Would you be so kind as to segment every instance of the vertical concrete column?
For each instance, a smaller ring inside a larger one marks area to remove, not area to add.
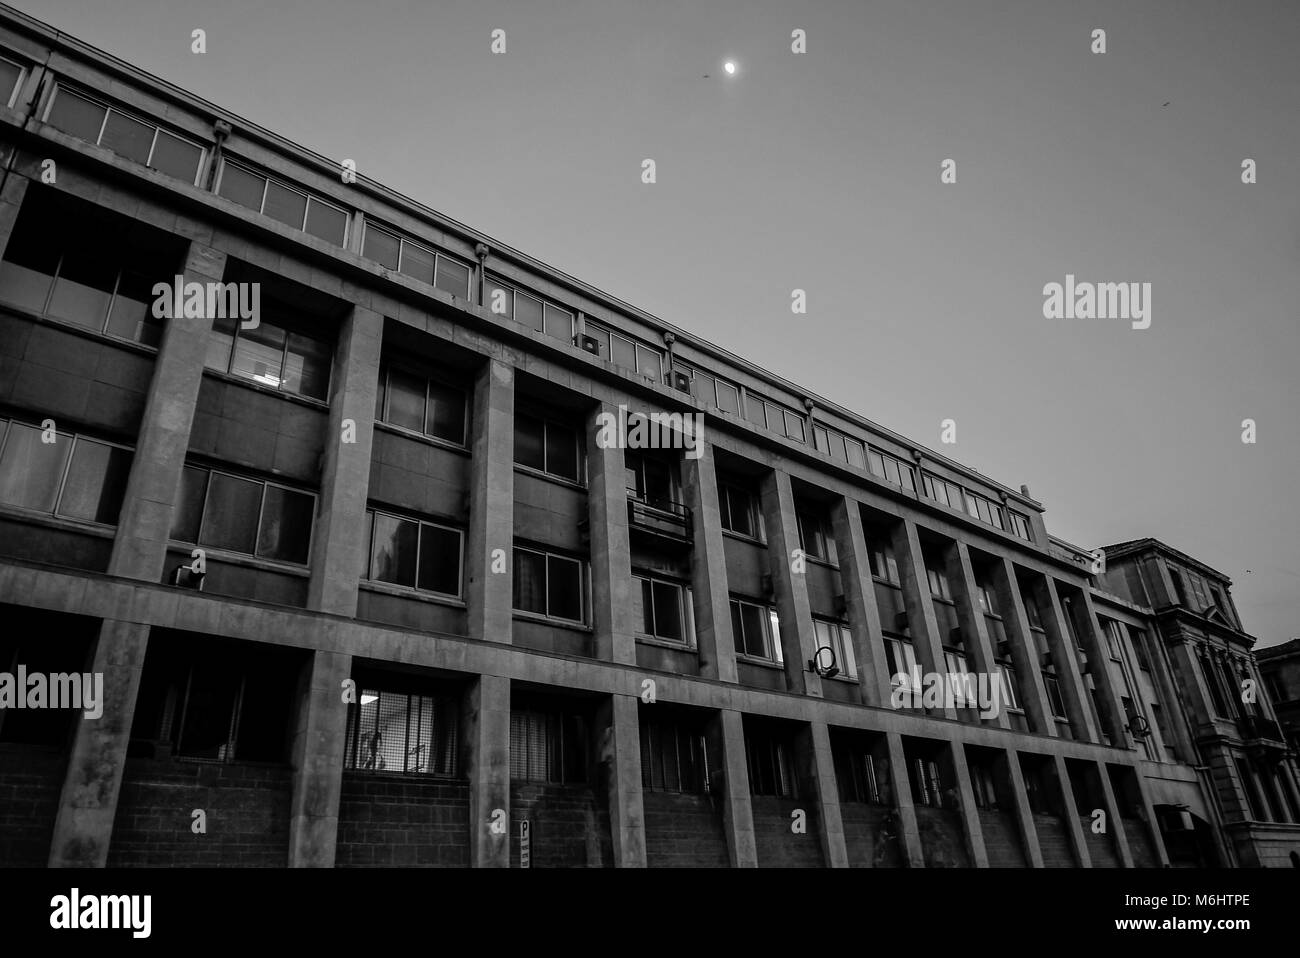
[[[1133,868],[1133,859],[1126,832],[1123,817],[1117,801],[1106,763],[1098,761],[1095,765],[1109,828],[1122,867]]]
[[[838,788],[828,727],[824,722],[811,721],[803,732],[807,748],[806,768],[813,786],[820,827],[820,837],[824,860],[829,867],[849,867],[849,862],[839,802]]]
[[[691,568],[693,610],[701,676],[735,683],[737,676],[734,637],[731,623],[724,537],[722,533],[718,487],[710,443],[700,441],[700,458],[684,457],[683,462],[683,490],[686,503],[692,514],[692,545]]]
[[[1078,739],[1089,742],[1101,742],[1087,700],[1088,693],[1079,669],[1078,652],[1069,631],[1057,591],[1050,576],[1044,576],[1038,585],[1046,601],[1044,626],[1069,719]]]
[[[926,673],[947,674],[939,626],[931,598],[923,552],[915,522],[904,518],[894,529],[892,534],[893,546],[898,566],[910,634],[918,661]],[[950,719],[956,719],[956,710],[946,704],[934,712]]]
[[[1169,859],[1148,789],[1140,766],[1136,766],[1132,772],[1138,789],[1148,836],[1159,867],[1168,867]]]
[[[466,696],[464,715],[464,740],[470,787],[469,818],[471,867],[509,868],[510,859],[510,755],[511,681],[505,677],[485,674],[480,676]]]
[[[373,422],[382,342],[383,316],[371,310],[355,306],[341,327],[335,350],[319,504],[313,534],[307,608],[353,618],[357,610],[358,582],[373,441]],[[299,698],[292,754],[293,769],[289,861],[290,867],[330,867],[334,864],[348,711],[340,687],[352,674],[352,656],[334,652],[314,651]]]
[[[1074,796],[1067,764],[1064,757],[1058,754],[1054,758],[1054,764],[1067,832],[1080,867],[1091,868],[1091,859]]]
[[[1212,724],[1214,711],[1207,683],[1212,680],[1205,675],[1202,669],[1196,643],[1181,634],[1168,642],[1167,649],[1173,667],[1182,679],[1182,694],[1176,699],[1181,705],[1180,711],[1186,714],[1189,727],[1188,732],[1191,742],[1195,742],[1198,735],[1197,723]],[[1188,692],[1192,697],[1189,702]],[[1192,752],[1189,757],[1196,754]]]
[[[978,809],[976,804],[964,746],[960,741],[950,741],[948,745],[960,807],[959,812],[972,867],[990,867]]]
[[[633,587],[628,512],[627,482],[624,451],[616,441],[603,448],[598,439],[609,431],[601,429],[603,416],[612,416],[617,423],[621,411],[613,404],[601,403],[587,423],[587,450],[589,469],[589,490],[588,494],[593,605],[594,654],[596,658],[620,664],[636,664],[635,625],[633,618]],[[616,434],[624,434],[620,425]]]
[[[111,575],[154,582],[162,579],[174,505],[178,495],[202,374],[211,319],[178,317],[167,321],[157,355],[107,570]],[[106,864],[136,700],[148,642],[149,627],[106,619],[101,625],[91,671],[104,675],[104,710],[99,720],[78,719],[59,803],[49,861],[51,867],[76,866],[102,867]],[[192,242],[183,271],[184,282],[221,281],[225,266],[225,253]]]
[[[602,706],[596,722],[604,727],[601,758],[608,776],[606,780],[615,867],[646,867],[646,841],[644,820],[637,696],[615,694]]]
[[[1195,762],[1196,751],[1187,724],[1185,711],[1187,707],[1182,701],[1172,669],[1172,663],[1157,628],[1145,630],[1147,656],[1150,664],[1152,679],[1172,742],[1164,739],[1163,733],[1157,728],[1155,733],[1160,734],[1167,751],[1171,745],[1176,747],[1180,761],[1191,764]],[[1130,631],[1130,637],[1135,646],[1138,640]]]
[[[10,173],[0,193],[0,258],[5,252],[24,198],[29,180],[16,173]]]
[[[841,496],[832,507],[832,524],[839,561],[841,578],[858,669],[860,699],[865,705],[888,708],[892,691],[883,640],[883,631],[870,566],[868,547],[865,538],[858,501]]]
[[[1007,747],[1003,753],[1003,760],[1007,773],[1007,777],[1015,809],[1015,813],[1027,864],[1033,868],[1044,868],[1044,862],[1031,807],[1028,798],[1018,754],[1014,748]]]
[[[761,482],[761,499],[768,539],[769,565],[775,591],[787,685],[789,691],[821,697],[821,676],[808,670],[808,663],[813,657],[817,647],[806,578],[804,572],[795,572],[795,551],[801,549],[794,499],[789,473],[773,468]],[[802,569],[805,559],[798,564]]]
[[[886,736],[894,800],[898,817],[898,831],[902,855],[909,868],[925,868],[925,861],[914,804],[911,793],[909,771],[901,736],[898,732],[886,732]]]
[[[1097,694],[1099,717],[1109,730],[1112,742],[1117,748],[1132,748],[1133,744],[1127,729],[1128,719],[1108,667],[1109,655],[1108,645],[1088,589],[1080,589],[1081,602],[1076,610],[1076,625],[1088,662],[1088,672],[1093,678]],[[1138,695],[1138,690],[1134,689],[1131,694]]]
[[[1011,648],[1012,659],[1021,689],[1021,705],[1027,713],[1032,730],[1042,735],[1057,736],[1058,732],[1042,676],[1037,645],[1029,623],[1014,566],[1009,558],[1004,557],[995,569],[995,584],[998,597],[998,607],[1003,616],[1003,622]]]
[[[473,397],[470,484],[470,517],[465,556],[468,633],[474,639],[508,644],[512,643],[514,482],[514,368],[498,359],[490,359],[477,376]]]
[[[715,789],[717,777],[721,777],[723,827],[727,842],[730,865],[734,867],[758,867],[742,715],[739,711],[724,708],[717,713],[710,738],[717,743],[720,771],[713,776]]]
[[[965,648],[976,671],[988,677],[989,689],[1000,677],[994,661],[994,655],[985,620],[978,598],[978,587],[967,545],[957,540],[951,548],[947,557],[949,579],[952,587]],[[1001,728],[1010,728],[1010,721],[999,698],[997,711],[991,722]]]

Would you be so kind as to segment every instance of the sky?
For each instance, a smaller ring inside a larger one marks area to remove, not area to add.
[[[1043,501],[1050,533],[1087,548],[1153,535],[1228,575],[1246,628],[1266,647],[1300,634],[1300,194],[1300,4],[1290,0],[1095,2],[1072,0],[777,1],[771,0],[367,0],[9,0],[19,9],[326,156],[354,159],[362,173],[881,424]],[[1118,318],[1044,318],[1044,286],[1067,278],[1096,283],[1151,283],[1149,329]],[[791,313],[791,290],[806,290],[807,315]],[[956,421],[956,444],[941,443],[942,420]],[[207,52],[191,52],[191,31],[206,30]],[[657,182],[641,183],[643,159],[655,159]],[[1241,182],[1245,158],[1256,161],[1256,183]],[[1106,53],[1092,53],[1094,29],[1105,29]],[[941,183],[941,163],[955,161],[956,182]],[[806,31],[806,52],[792,52],[793,30]],[[1255,420],[1255,443],[1243,443],[1243,419]],[[505,30],[505,53],[490,50],[496,29]]]

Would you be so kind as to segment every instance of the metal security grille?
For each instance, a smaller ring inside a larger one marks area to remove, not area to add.
[[[574,784],[587,782],[586,741],[585,722],[581,716],[567,712],[534,710],[513,710],[511,718],[510,763],[512,780],[558,784]]]
[[[388,692],[375,689],[362,689],[358,702],[350,706],[345,767],[362,771],[455,776],[458,769],[457,741],[458,735],[457,703],[451,698]]]

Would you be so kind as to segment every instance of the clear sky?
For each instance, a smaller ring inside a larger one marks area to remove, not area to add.
[[[1049,531],[1085,547],[1156,536],[1229,575],[1246,626],[1266,646],[1300,633],[1300,13],[1297,1],[905,0],[777,3],[772,0],[438,0],[10,0],[20,9],[327,156],[354,159],[365,174],[1014,487],[1025,481],[1046,506]],[[1085,282],[1151,282],[1151,328],[1135,331],[1125,319],[1044,319],[1043,287],[1070,274]],[[791,315],[791,289],[807,290],[808,315]],[[957,421],[957,444],[940,444],[942,419]],[[641,184],[642,159],[656,160],[658,183]],[[940,184],[940,163],[956,160],[957,183]],[[1242,159],[1256,160],[1258,183],[1241,183]],[[1092,29],[1106,29],[1107,53],[1091,53]],[[491,31],[506,30],[507,53],[491,54]],[[191,53],[193,29],[207,31],[207,53]],[[1244,418],[1257,422],[1257,444],[1240,441]],[[807,53],[791,52],[793,29],[806,30]]]

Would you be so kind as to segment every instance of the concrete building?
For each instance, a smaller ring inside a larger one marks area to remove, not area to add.
[[[8,627],[0,640],[0,670],[103,674],[102,716],[50,709],[0,709],[0,865],[511,865],[1108,866],[1271,864],[1299,841],[1294,753],[1278,738],[1265,693],[1246,711],[1221,710],[1199,666],[1199,647],[1255,672],[1224,578],[1150,540],[1109,549],[1106,574],[1093,575],[1090,554],[1049,536],[1042,504],[504,245],[6,7],[0,21],[0,600]],[[603,443],[602,428],[622,410],[703,420],[702,437],[678,418],[672,444]],[[912,669],[1002,680],[1012,700],[983,714],[969,696],[933,701]],[[1174,602],[1168,578],[1147,579],[1174,559],[1214,582],[1218,613]]]

